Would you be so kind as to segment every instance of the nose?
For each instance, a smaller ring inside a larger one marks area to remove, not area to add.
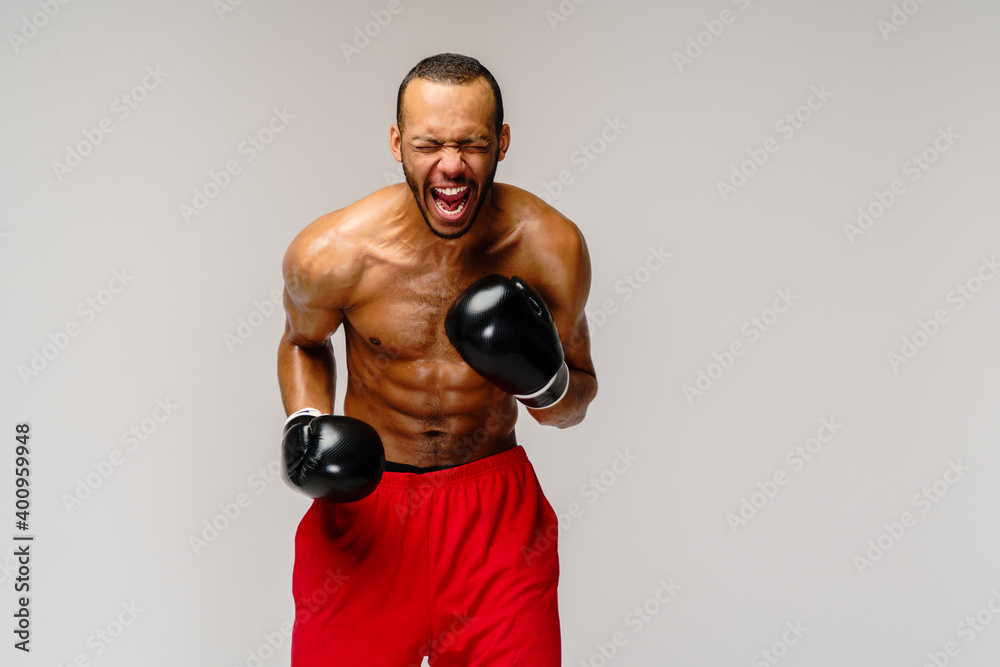
[[[438,164],[438,169],[447,176],[451,178],[455,178],[465,170],[465,166],[461,151],[458,147],[444,147]]]

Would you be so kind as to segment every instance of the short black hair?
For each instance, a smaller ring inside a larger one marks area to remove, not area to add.
[[[503,124],[503,108],[501,92],[498,83],[490,71],[474,58],[454,53],[443,53],[425,58],[412,68],[401,83],[397,95],[396,120],[401,132],[403,127],[403,95],[409,83],[415,79],[424,79],[432,82],[454,84],[465,84],[480,78],[486,79],[492,89],[494,100],[493,120],[496,136],[499,137]]]

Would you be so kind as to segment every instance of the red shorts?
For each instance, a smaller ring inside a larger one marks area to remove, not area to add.
[[[419,667],[425,654],[433,667],[559,667],[561,651],[557,601],[558,566],[556,517],[542,491],[523,448],[518,447],[457,467],[423,474],[386,472],[374,494],[348,505],[314,501],[296,530],[293,587],[296,615],[292,639],[292,667]]]

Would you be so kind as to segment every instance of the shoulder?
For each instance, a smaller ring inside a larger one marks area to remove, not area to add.
[[[589,251],[583,233],[573,221],[532,193],[509,185],[502,185],[497,203],[509,213],[518,232],[523,278],[540,292],[548,303],[550,299],[573,310],[582,309],[590,290],[591,270]]]
[[[369,250],[377,225],[385,219],[400,197],[399,184],[381,189],[344,208],[325,214],[309,224],[293,239],[284,256],[282,270],[286,289],[297,304],[303,307],[316,308],[343,307],[360,279],[370,254]]]
[[[523,251],[542,271],[562,273],[572,284],[584,279],[589,282],[589,253],[583,233],[574,222],[539,197],[525,190],[502,183],[498,196],[498,204],[510,214],[518,230]]]

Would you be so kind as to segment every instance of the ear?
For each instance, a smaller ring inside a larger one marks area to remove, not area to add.
[[[498,161],[503,160],[510,143],[510,130],[509,125],[505,124],[502,127],[499,139]]]
[[[390,149],[397,162],[402,162],[401,147],[401,132],[397,124],[393,124],[390,129],[390,135],[389,139]]]

